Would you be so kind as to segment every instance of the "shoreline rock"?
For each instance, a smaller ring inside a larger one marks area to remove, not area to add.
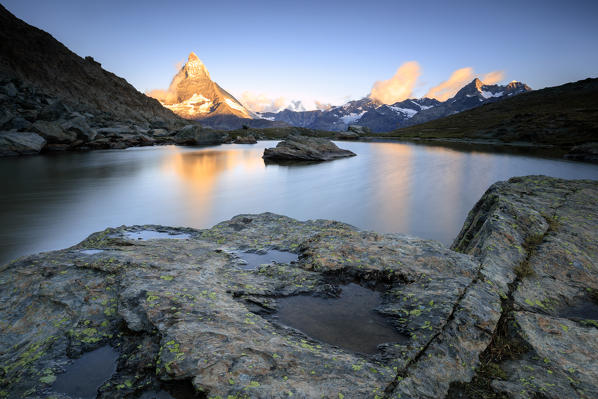
[[[234,139],[233,143],[238,144],[255,144],[257,143],[257,139],[252,135],[248,135],[246,136],[238,136]]]
[[[327,161],[347,157],[355,156],[356,154],[351,151],[340,148],[330,140],[323,138],[312,137],[306,136],[292,135],[277,144],[276,148],[267,148],[264,150],[263,159],[269,162],[314,162]]]
[[[99,388],[99,399],[153,391],[166,383],[189,386],[206,396],[246,395],[253,397],[345,397],[383,396],[393,398],[467,397],[485,395],[565,397],[594,397],[598,395],[598,320],[598,270],[598,181],[569,181],[541,176],[527,176],[493,184],[474,207],[450,250],[439,243],[408,236],[362,231],[343,223],[328,220],[300,221],[274,214],[240,215],[206,230],[147,225],[112,228],[94,234],[71,248],[21,258],[0,267],[0,360],[2,389],[10,396],[50,396],[55,377],[79,355],[110,344],[119,350],[118,371]],[[307,335],[276,320],[279,300],[296,296],[337,297],[339,288],[348,281],[381,292],[382,303],[374,310],[408,340],[381,344],[373,356],[355,353]],[[296,263],[269,263],[247,271],[238,253],[267,251],[272,249],[298,254]]]

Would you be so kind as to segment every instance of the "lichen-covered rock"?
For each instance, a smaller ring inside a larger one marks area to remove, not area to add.
[[[291,135],[284,140],[278,143],[275,148],[267,148],[264,150],[263,159],[269,162],[294,162],[298,161],[302,162],[306,161],[311,162],[327,161],[340,158],[355,156],[356,154],[348,150],[341,149],[328,139],[297,135]]]
[[[455,249],[475,255],[482,263],[481,273],[486,275],[503,269],[505,280],[495,282],[503,299],[503,314],[492,343],[482,356],[482,362],[491,363],[502,370],[493,376],[478,374],[473,384],[490,385],[495,393],[515,398],[543,397],[548,398],[587,398],[598,397],[598,340],[598,239],[598,183],[594,181],[569,181],[541,176],[521,177],[493,185],[470,213],[463,229],[453,245]],[[464,389],[470,394],[479,390],[480,385],[455,387],[454,394]]]
[[[120,395],[154,386],[161,381],[191,380],[193,385],[210,396],[244,395],[258,397],[283,397],[291,393],[300,397],[359,397],[381,395],[396,378],[399,368],[419,357],[431,338],[440,333],[466,289],[476,277],[478,265],[468,256],[452,252],[438,243],[399,235],[385,235],[359,231],[342,223],[327,221],[300,222],[283,216],[264,214],[239,216],[203,231],[161,228],[152,226],[111,229],[95,234],[73,248],[20,259],[4,267],[0,274],[2,346],[0,360],[4,369],[3,381],[9,395],[50,392],[51,386],[44,377],[48,373],[59,374],[71,357],[108,343],[122,348],[121,359],[142,358],[137,346],[126,343],[135,339],[149,352],[142,357],[152,365],[141,375],[137,362],[123,367],[100,389],[105,398],[115,394],[114,388],[126,380],[132,384],[117,391]],[[319,341],[281,323],[271,316],[280,298],[296,295],[321,295],[336,292],[331,288],[349,280],[364,284],[383,284],[383,301],[379,310],[398,331],[409,337],[406,342],[387,342],[373,355],[359,354]],[[301,254],[297,264],[265,264],[256,270],[244,270],[236,252],[272,248]],[[188,235],[185,239],[135,240],[129,234],[143,229],[169,231]],[[90,254],[89,248],[103,250]]]
[[[321,220],[302,222],[275,214],[241,215],[205,230],[148,226],[122,227],[95,233],[73,248],[20,258],[0,268],[0,397],[47,397],[53,395],[53,382],[77,356],[108,344],[119,351],[118,370],[97,390],[100,398],[123,397],[156,391],[166,384],[188,386],[207,397],[304,397],[353,398],[370,397],[425,398],[460,397],[597,397],[597,321],[592,319],[596,306],[596,247],[598,182],[569,181],[533,176],[494,184],[473,209],[451,250],[438,243],[402,235],[361,231],[343,223]],[[303,297],[335,298],[346,282],[376,289],[381,299],[375,310],[402,338],[380,344],[374,354],[357,353],[292,328],[277,317],[287,299]],[[273,249],[298,254],[294,263],[269,263],[249,270],[239,256],[247,251],[258,253]]]

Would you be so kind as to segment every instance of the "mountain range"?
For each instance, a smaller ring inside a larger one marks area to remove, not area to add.
[[[358,100],[349,102],[341,106],[331,108],[327,110],[305,111],[300,112],[287,110],[275,113],[263,113],[257,115],[268,120],[284,122],[290,125],[315,129],[334,131],[346,131],[349,125],[358,125],[369,128],[372,132],[386,132],[402,127],[411,126],[471,109],[487,103],[496,101],[529,91],[530,87],[520,82],[512,82],[505,86],[497,85],[486,85],[477,78],[456,92],[455,96],[443,102],[429,98],[409,99],[391,104],[382,104],[368,97]]]
[[[212,81],[206,67],[196,54],[191,52],[187,61],[173,78],[167,91],[156,90],[147,94],[157,99],[167,108],[184,118],[202,121],[204,125],[222,129],[235,129],[245,125],[252,127],[292,126],[331,131],[346,131],[349,125],[358,125],[368,128],[374,132],[386,132],[402,127],[407,127],[450,115],[531,90],[526,84],[514,81],[505,86],[497,85],[486,85],[477,78],[457,92],[453,97],[443,102],[430,98],[409,99],[391,104],[384,104],[367,97],[324,110],[300,111],[287,108],[278,112],[253,113],[232,95]]]

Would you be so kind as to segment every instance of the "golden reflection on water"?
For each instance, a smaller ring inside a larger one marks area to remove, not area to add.
[[[265,167],[263,160],[260,155],[261,149],[251,149],[241,150],[237,149],[225,150],[218,150],[207,149],[203,150],[186,152],[174,151],[164,158],[161,165],[161,172],[171,175],[178,180],[181,189],[185,194],[180,198],[187,210],[191,212],[193,220],[204,220],[212,208],[215,188],[217,184],[221,183],[223,175],[230,174],[241,174],[247,178],[254,174],[259,174]]]
[[[392,165],[388,165],[393,170],[387,170],[385,174],[381,174],[379,170],[372,170],[371,180],[375,183],[375,196],[378,197],[379,211],[375,218],[381,223],[391,222],[396,228],[395,230],[401,232],[409,231],[411,202],[412,198],[410,194],[412,182],[411,178],[413,166],[414,151],[413,146],[404,145],[395,143],[380,143],[373,148],[375,148],[375,156],[381,159],[387,159],[391,158],[396,162]],[[384,175],[384,179],[379,177]]]

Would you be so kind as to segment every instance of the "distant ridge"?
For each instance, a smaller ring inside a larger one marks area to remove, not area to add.
[[[598,78],[589,78],[580,81],[529,92],[453,115],[418,125],[395,130],[384,135],[389,136],[407,138],[455,140],[491,140],[508,143],[518,142],[550,145],[565,148],[592,142],[598,143]]]

